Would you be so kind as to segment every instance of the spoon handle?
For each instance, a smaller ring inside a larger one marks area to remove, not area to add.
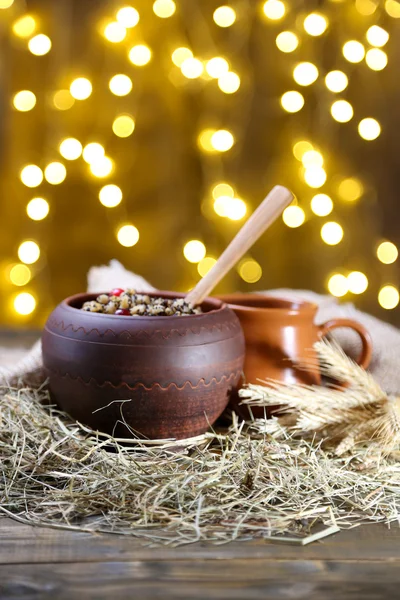
[[[210,270],[196,285],[186,296],[186,301],[194,306],[200,304],[212,291],[218,283],[232,268],[243,256],[266,230],[278,217],[293,199],[292,193],[286,188],[282,186],[275,186],[246,222]]]

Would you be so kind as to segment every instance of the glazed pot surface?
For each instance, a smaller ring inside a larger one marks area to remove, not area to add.
[[[124,438],[138,435],[153,438],[183,438],[203,433],[225,409],[232,391],[237,387],[243,367],[244,353],[244,340],[240,323],[235,315],[226,305],[215,299],[208,299],[203,306],[204,313],[186,316],[138,317],[101,314],[79,310],[84,301],[94,299],[96,295],[80,294],[63,301],[48,318],[43,335],[43,362],[49,378],[50,391],[60,407],[76,419],[96,429]],[[185,297],[181,294],[160,291],[149,295],[168,298]]]

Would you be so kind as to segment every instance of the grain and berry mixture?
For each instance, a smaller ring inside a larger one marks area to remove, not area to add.
[[[82,307],[83,311],[91,312],[130,316],[184,316],[202,313],[202,309],[198,307],[194,308],[182,298],[172,299],[166,299],[161,297],[155,298],[145,294],[138,294],[134,289],[127,289],[115,288],[108,294],[101,294],[94,300],[85,302]]]

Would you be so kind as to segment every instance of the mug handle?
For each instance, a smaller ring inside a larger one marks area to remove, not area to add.
[[[362,344],[362,351],[356,362],[362,367],[366,369],[370,364],[372,356],[373,345],[371,336],[365,327],[358,322],[351,319],[341,318],[337,318],[328,321],[325,323],[319,326],[320,334],[321,337],[326,336],[332,329],[343,327],[348,327],[354,330],[359,334]]]

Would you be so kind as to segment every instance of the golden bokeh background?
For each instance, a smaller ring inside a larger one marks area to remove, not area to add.
[[[217,291],[256,290],[280,287],[310,289],[356,303],[361,308],[398,325],[400,228],[398,224],[400,85],[396,66],[400,58],[400,3],[395,0],[324,0],[317,3],[292,0],[233,0],[226,4],[213,0],[89,0],[0,0],[1,62],[1,240],[1,325],[40,327],[51,308],[64,297],[85,290],[87,269],[115,258],[161,289],[188,290],[211,268],[219,254],[273,185],[279,183],[290,187],[297,197],[281,218],[220,285]]]

